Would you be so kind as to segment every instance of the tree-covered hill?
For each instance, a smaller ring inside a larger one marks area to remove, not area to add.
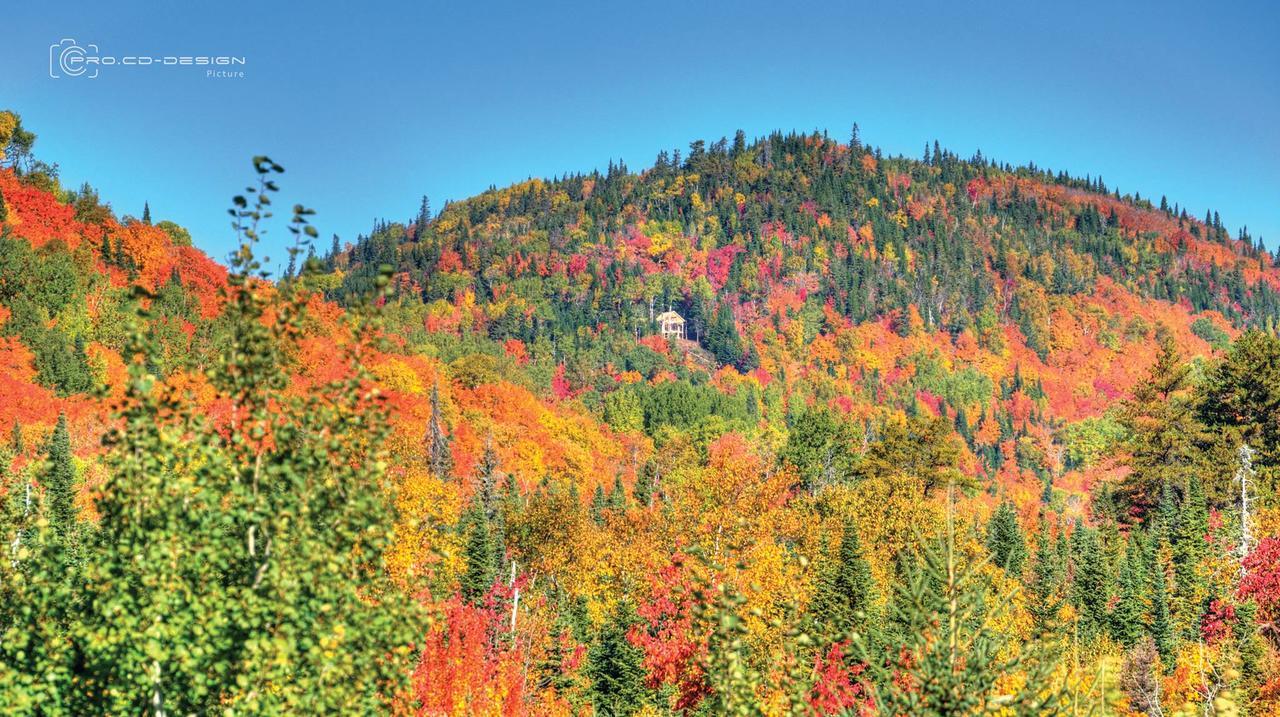
[[[90,186],[65,190],[15,113],[0,111],[0,432],[0,652],[0,709],[13,714],[339,713],[536,715],[992,714],[1272,714],[1280,711],[1280,358],[1278,258],[1243,231],[1232,238],[1219,219],[1031,166],[1016,168],[927,146],[921,160],[887,157],[852,134],[846,144],[818,134],[697,142],[638,173],[612,163],[607,172],[520,183],[375,227],[367,237],[317,253],[310,210],[295,205],[289,227],[300,242],[284,277],[265,277],[254,256],[283,169],[264,156],[253,159],[256,184],[230,206],[241,248],[227,269],[209,260],[175,222],[117,215]],[[686,339],[662,337],[655,317],[670,310],[685,318]]]

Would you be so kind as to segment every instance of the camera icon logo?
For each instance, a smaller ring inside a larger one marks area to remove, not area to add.
[[[56,79],[62,77],[81,77],[96,78],[98,74],[98,47],[94,44],[83,46],[79,45],[74,39],[64,38],[60,42],[50,45],[49,52],[49,77]]]

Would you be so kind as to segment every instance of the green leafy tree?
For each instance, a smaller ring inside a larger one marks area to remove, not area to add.
[[[828,410],[809,406],[798,415],[788,431],[787,441],[779,457],[783,461],[795,466],[803,488],[813,490],[848,480],[853,471],[852,432],[847,423],[838,420]]]
[[[963,478],[956,468],[960,453],[959,445],[946,418],[927,416],[913,416],[904,421],[890,421],[883,427],[880,439],[871,444],[866,454],[857,466],[857,472],[864,477],[880,476],[891,477],[903,475],[921,479],[926,496],[937,488],[950,484],[959,484]]]
[[[165,390],[147,370],[147,356],[156,350],[142,330],[133,331],[128,389],[105,459],[109,476],[97,505],[101,525],[85,546],[85,567],[71,594],[45,588],[58,565],[34,555],[26,567],[24,614],[16,622],[49,641],[38,659],[3,660],[1,699],[8,713],[135,714],[247,713],[383,713],[404,684],[413,640],[421,623],[418,609],[391,586],[381,559],[391,540],[394,517],[383,442],[388,432],[387,415],[359,365],[371,332],[343,350],[351,375],[301,396],[288,391],[287,360],[306,320],[307,296],[267,287],[251,250],[269,210],[277,164],[259,156],[255,202],[237,196],[233,213],[243,243],[235,258],[224,318],[230,346],[208,373],[212,387],[234,408],[228,422],[216,424],[186,396]],[[296,207],[291,230],[311,236],[304,208]]]

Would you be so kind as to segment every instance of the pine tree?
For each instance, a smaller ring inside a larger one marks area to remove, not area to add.
[[[1171,660],[1175,653],[1176,641],[1169,603],[1168,579],[1165,557],[1170,551],[1167,538],[1162,531],[1158,531],[1147,547],[1145,557],[1147,564],[1146,572],[1149,583],[1149,596],[1150,610],[1147,630],[1151,635],[1160,654],[1166,660]]]
[[[621,514],[625,512],[627,507],[627,494],[622,482],[620,475],[615,475],[613,486],[609,494],[607,508],[616,514]]]
[[[485,446],[478,469],[478,481],[477,500],[488,518],[492,519],[495,515],[497,507],[497,496],[499,477],[499,461],[493,444],[492,433],[486,437]]]
[[[1072,600],[1079,613],[1080,635],[1087,640],[1092,640],[1102,635],[1107,627],[1107,608],[1111,592],[1097,532],[1078,521],[1071,536]]]
[[[720,305],[715,311],[707,338],[707,347],[715,356],[718,363],[736,366],[742,362],[745,355],[743,345],[734,320],[732,310],[726,305]]]
[[[999,507],[989,522],[986,544],[994,564],[1006,570],[1011,575],[1020,577],[1026,557],[1026,544],[1019,523],[1016,509],[1011,502],[1005,501]]]
[[[492,587],[498,577],[494,542],[490,522],[481,509],[472,509],[469,521],[463,521],[467,526],[465,553],[466,569],[460,580],[460,588],[463,598],[473,603],[481,603]]]
[[[590,515],[593,521],[598,525],[604,525],[604,513],[607,507],[607,499],[602,485],[597,485],[594,492],[590,506]]]
[[[1052,542],[1046,525],[1036,536],[1036,549],[1030,588],[1029,609],[1039,629],[1044,630],[1057,625],[1062,605],[1062,587],[1064,579],[1064,566],[1056,547]]]
[[[54,431],[48,444],[46,465],[40,480],[45,492],[46,512],[53,534],[63,547],[69,549],[77,529],[77,511],[75,505],[75,474],[70,446],[69,433],[65,414],[60,414]]]
[[[863,557],[855,525],[852,520],[845,520],[838,548],[834,555],[825,557],[809,609],[809,614],[816,628],[815,632],[828,643],[844,639],[856,630],[863,630],[873,642],[877,626],[874,615],[875,587],[869,565]]]
[[[945,539],[928,544],[921,558],[908,564],[898,598],[894,602],[894,622],[900,625],[901,643],[885,649],[871,646],[864,640],[854,640],[859,656],[866,666],[863,683],[881,714],[933,717],[991,713],[1000,709],[1012,714],[1052,714],[1062,707],[1063,694],[1052,677],[1060,662],[1060,642],[1047,636],[1012,647],[1009,635],[991,628],[992,614],[1007,609],[1007,602],[991,597],[977,573],[980,562],[966,561],[956,548],[950,517]],[[886,660],[884,655],[911,654],[910,661]],[[1007,680],[1015,674],[1023,679]]]
[[[1280,415],[1280,339],[1255,328],[1240,336],[1232,346],[1226,358],[1215,365],[1209,374],[1200,413],[1205,421],[1215,427],[1237,431],[1240,440],[1246,442],[1259,453],[1260,462],[1266,466],[1280,466],[1280,421],[1275,418]]]
[[[1197,445],[1203,441],[1204,427],[1196,418],[1190,390],[1190,367],[1183,362],[1172,339],[1167,338],[1162,342],[1160,352],[1146,379],[1135,387],[1132,399],[1125,402],[1120,421],[1130,434],[1128,441],[1132,471],[1124,480],[1117,494],[1131,513],[1145,518],[1160,499],[1166,486],[1180,490],[1184,489],[1191,475],[1201,469],[1205,457]]]
[[[416,220],[414,240],[421,242],[425,236],[426,229],[431,219],[431,211],[428,197],[424,194],[422,198],[419,212]]]
[[[633,492],[636,503],[643,508],[649,507],[652,503],[657,486],[658,472],[656,464],[650,459],[643,466],[634,486]]]
[[[586,672],[592,683],[590,688],[591,700],[597,715],[613,717],[623,717],[634,714],[646,704],[648,695],[644,685],[645,671],[642,651],[630,642],[627,636],[630,629],[638,621],[633,606],[625,599],[621,599],[602,627],[588,651]]]
[[[149,225],[152,223],[151,214],[148,202],[144,202],[144,210],[142,216],[142,223]]]
[[[1178,514],[1178,522],[1173,534],[1172,549],[1172,562],[1174,587],[1170,602],[1175,633],[1184,639],[1196,640],[1201,616],[1209,596],[1208,578],[1204,573],[1203,563],[1208,553],[1208,511],[1199,478],[1194,476],[1189,480],[1188,489]]]
[[[1114,638],[1126,646],[1132,646],[1144,632],[1145,613],[1144,602],[1148,585],[1145,574],[1145,556],[1137,534],[1132,534],[1129,540],[1123,557],[1119,565],[1119,592],[1117,601],[1111,615],[1111,633]]]

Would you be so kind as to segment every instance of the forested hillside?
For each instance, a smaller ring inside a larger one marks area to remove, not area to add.
[[[116,215],[89,186],[66,190],[14,113],[0,113],[0,409],[3,530],[8,559],[0,562],[0,705],[13,714],[229,713],[564,714],[1280,714],[1280,338],[1280,259],[1243,230],[1230,236],[1220,218],[1033,166],[1017,168],[927,145],[921,160],[887,156],[859,139],[800,134],[701,142],[658,156],[653,166],[524,182],[376,226],[352,244],[313,245],[321,219],[300,205],[271,219],[280,166],[255,157],[256,181],[230,207],[242,248],[225,269],[199,251],[178,223]],[[286,234],[297,241],[284,277],[266,277],[254,254],[262,233]],[[663,337],[656,317],[669,311],[683,318],[684,338]]]

